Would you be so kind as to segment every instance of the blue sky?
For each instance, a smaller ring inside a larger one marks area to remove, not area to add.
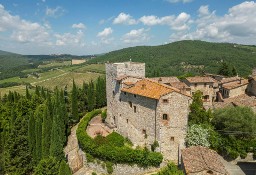
[[[59,54],[64,53],[80,55],[105,53],[113,50],[140,45],[159,45],[187,39],[196,39],[217,42],[227,42],[256,45],[256,1],[226,0],[131,0],[21,0],[0,0],[0,50],[9,51],[24,54]]]

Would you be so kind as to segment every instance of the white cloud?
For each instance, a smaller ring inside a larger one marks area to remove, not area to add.
[[[121,13],[113,20],[113,24],[123,24],[132,25],[137,24],[137,21],[130,16],[129,14]]]
[[[175,17],[173,16],[167,16],[159,18],[159,17],[152,15],[150,16],[144,16],[139,19],[144,25],[152,26],[155,25],[159,25],[159,24],[163,25],[167,25],[171,24]]]
[[[106,38],[107,37],[113,33],[113,30],[109,27],[110,28],[106,28],[102,31],[97,34],[98,37]]]
[[[230,8],[226,14],[222,16],[217,16],[214,11],[211,12],[207,6],[201,6],[198,11],[198,18],[194,22],[196,28],[194,31],[172,34],[171,37],[172,40],[185,39],[200,39],[212,41],[225,42],[235,42],[249,44],[255,44],[256,36],[256,22],[255,18],[256,14],[256,3],[253,1],[247,2],[247,1]]]
[[[59,46],[65,46],[69,45],[73,46],[77,45],[75,46],[84,46],[85,44],[83,40],[84,36],[84,35],[83,31],[79,30],[78,32],[74,34],[70,33],[65,33],[61,35],[62,34],[55,34],[56,40],[56,45]]]
[[[72,28],[79,29],[85,29],[87,27],[82,23],[77,23],[79,24],[74,24],[73,23]]]
[[[155,25],[168,25],[174,30],[185,30],[189,29],[190,15],[184,12],[181,12],[176,18],[174,15],[161,17],[153,16],[154,15],[148,16],[144,16],[139,19],[144,25],[152,26]]]
[[[150,30],[147,30],[143,28],[136,30],[132,30],[128,33],[127,33],[123,36],[121,40],[125,43],[142,43],[149,40],[150,38],[147,33]]]
[[[0,4],[0,32],[10,31],[12,33],[11,35],[11,39],[12,39],[19,42],[37,42],[37,43],[41,42],[45,42],[48,40],[49,34],[46,27],[43,26],[38,23],[32,22],[22,19],[18,16],[14,16],[4,9],[4,6]]]
[[[49,8],[47,7],[45,12],[46,16],[57,18],[61,16],[65,13],[65,9],[59,6],[55,7],[57,8]]]
[[[165,0],[171,3],[180,3],[178,2],[187,3],[192,2],[194,0]]]

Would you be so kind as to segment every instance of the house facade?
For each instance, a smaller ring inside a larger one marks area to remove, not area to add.
[[[153,80],[145,78],[145,64],[141,63],[126,62],[124,63],[120,63],[106,64],[107,99],[108,109],[107,111],[108,115],[106,121],[110,126],[115,127],[117,132],[130,139],[134,145],[149,148],[156,140],[159,144],[157,151],[162,153],[165,161],[173,161],[177,163],[180,161],[181,148],[185,148],[185,140],[187,129],[189,106],[192,100],[190,96],[176,89]]]

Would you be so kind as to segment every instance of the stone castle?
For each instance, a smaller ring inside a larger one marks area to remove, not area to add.
[[[137,146],[146,147],[150,149],[151,145],[157,140],[158,144],[157,151],[162,153],[164,160],[178,163],[180,157],[181,149],[185,148],[185,140],[187,129],[189,106],[192,101],[191,96],[184,92],[178,89],[158,82],[152,79],[145,78],[145,63],[124,62],[126,63],[110,63],[106,64],[106,74],[107,106],[107,117],[106,122],[111,126],[116,128],[117,132],[130,139],[136,147]]]
[[[146,147],[150,149],[151,145],[157,140],[159,146],[156,151],[161,152],[165,160],[180,163],[180,157],[181,149],[185,148],[185,139],[187,131],[189,107],[192,101],[192,95],[199,89],[202,93],[202,98],[205,109],[209,109],[222,108],[226,106],[250,106],[256,113],[256,73],[252,74],[248,80],[237,76],[233,77],[224,77],[219,75],[207,74],[203,76],[188,77],[181,81],[176,77],[167,77],[145,78],[145,63],[123,62],[125,63],[106,63],[106,70],[107,109],[107,117],[106,122],[115,129],[119,133],[131,140],[135,146]]]

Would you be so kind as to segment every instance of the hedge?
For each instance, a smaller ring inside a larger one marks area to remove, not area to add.
[[[121,143],[121,139],[124,143],[124,140],[122,136],[116,133],[113,133],[104,139],[107,141],[100,142],[103,144],[98,143],[93,139],[85,132],[89,122],[96,115],[101,113],[101,110],[94,110],[94,111],[87,113],[83,119],[80,122],[78,126],[77,132],[76,132],[80,148],[87,153],[101,160],[105,161],[109,161],[113,163],[133,164],[137,164],[144,167],[151,166],[159,166],[162,161],[163,157],[160,153],[154,152],[150,152],[145,149],[133,149],[129,147],[125,146]]]

